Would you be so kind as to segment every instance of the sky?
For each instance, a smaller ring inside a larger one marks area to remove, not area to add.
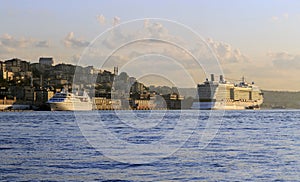
[[[96,50],[86,48],[94,44],[94,49],[97,43],[97,60],[107,58],[111,51],[121,46],[121,44],[145,36],[157,38],[178,44],[183,49],[179,50],[169,45],[145,42],[141,44],[137,43],[134,48],[117,51],[112,57],[119,60],[110,62],[118,64],[119,70],[130,71],[129,75],[144,78],[148,74],[156,74],[169,79],[176,85],[183,87],[192,87],[203,80],[203,73],[208,74],[214,69],[196,68],[187,56],[181,51],[185,48],[193,54],[197,54],[203,45],[208,45],[213,52],[220,65],[222,72],[228,80],[238,80],[244,75],[249,82],[253,81],[263,89],[268,90],[279,90],[300,91],[300,75],[298,71],[300,67],[300,1],[294,0],[249,0],[245,1],[235,0],[195,0],[186,1],[172,0],[160,1],[156,0],[148,1],[129,0],[117,1],[107,1],[97,0],[81,1],[77,0],[67,1],[53,0],[49,1],[27,0],[18,1],[14,0],[0,0],[0,60],[5,60],[16,57],[32,62],[37,62],[40,56],[53,56],[56,63],[88,64],[98,66],[102,65],[86,55]],[[187,27],[199,36],[202,41],[192,43],[195,35],[187,31]],[[154,20],[150,18],[169,20],[173,22],[171,26],[168,21]],[[126,23],[137,19],[143,19],[138,23]],[[90,60],[80,63],[82,57],[90,58]],[[193,77],[191,82],[186,80],[189,76]],[[157,48],[150,49],[153,45]],[[133,69],[139,70],[134,73]],[[186,79],[182,74],[187,75]],[[142,33],[147,30],[147,34]]]

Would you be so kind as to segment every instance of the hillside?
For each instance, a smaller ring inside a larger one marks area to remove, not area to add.
[[[279,108],[296,109],[300,109],[300,92],[279,91],[269,91],[263,90],[264,96],[264,102],[261,107],[264,108]]]

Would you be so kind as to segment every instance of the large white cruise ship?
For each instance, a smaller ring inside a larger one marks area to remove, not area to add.
[[[51,110],[54,111],[81,111],[92,110],[92,103],[88,95],[84,92],[84,93],[82,96],[76,95],[72,93],[64,92],[61,92],[57,93],[46,103],[50,104]]]
[[[232,83],[225,81],[222,75],[220,75],[220,81],[214,81],[214,76],[212,73],[211,77],[211,81],[206,80],[205,82],[197,86],[198,90],[198,94],[199,98],[193,104],[191,108],[194,109],[208,110],[212,109],[221,110],[225,109],[226,110],[231,110],[254,109],[258,109],[263,102],[263,94],[258,86],[254,85],[254,83],[250,84],[246,82],[244,77],[240,83]]]

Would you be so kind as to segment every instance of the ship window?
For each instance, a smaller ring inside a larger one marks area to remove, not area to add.
[[[234,89],[232,87],[230,90],[230,99],[233,100],[234,100]]]

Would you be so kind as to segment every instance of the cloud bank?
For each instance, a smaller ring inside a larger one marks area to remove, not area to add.
[[[104,15],[100,14],[102,15],[97,15],[96,20],[97,18],[98,23],[102,25],[105,24],[106,19],[105,19]]]
[[[242,53],[239,49],[235,48],[229,44],[228,43],[216,41],[210,38],[207,40],[208,45],[211,47],[216,54],[219,60],[224,63],[232,63],[245,62],[249,61],[249,58]]]
[[[2,54],[13,53],[17,51],[18,49],[22,48],[22,50],[24,50],[28,48],[49,48],[50,46],[50,45],[49,41],[45,40],[38,40],[31,38],[24,38],[26,37],[18,38],[13,36],[9,34],[2,34],[4,35],[0,36],[0,53]]]
[[[300,67],[300,55],[294,55],[284,51],[280,52],[269,52],[268,55],[271,59],[273,64],[276,68],[283,69],[293,70],[294,69],[299,69]]]
[[[80,48],[87,47],[89,44],[89,42],[85,40],[77,38],[74,36],[74,32],[69,32],[71,33],[67,33],[69,34],[65,37],[64,42],[65,47],[70,48]]]

